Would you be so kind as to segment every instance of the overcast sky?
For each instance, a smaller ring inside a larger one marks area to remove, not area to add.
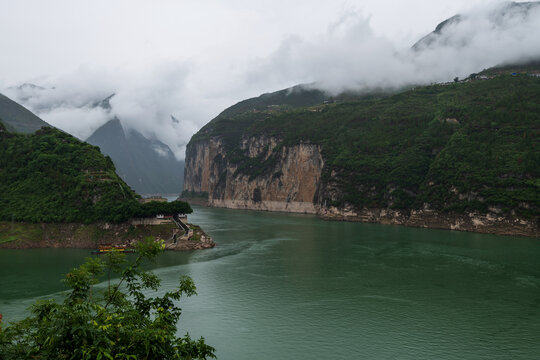
[[[21,102],[50,123],[84,139],[111,116],[100,109],[92,109],[88,104],[114,93],[118,94],[112,99],[113,113],[119,116],[126,127],[134,127],[148,136],[155,136],[168,144],[180,159],[184,156],[184,146],[192,134],[225,108],[240,100],[301,83],[318,81],[329,90],[378,84],[398,85],[419,79],[424,82],[444,80],[454,75],[462,75],[497,58],[498,48],[486,48],[483,55],[469,54],[472,59],[465,67],[455,53],[443,54],[448,63],[442,71],[416,74],[419,64],[429,67],[439,61],[441,52],[413,61],[403,60],[403,53],[420,38],[433,30],[438,23],[458,13],[475,13],[502,3],[496,0],[350,0],[346,1],[334,0],[124,0],[0,0],[0,91]],[[47,90],[30,99],[5,89],[27,82],[42,86]],[[535,35],[518,46],[525,51],[539,38]],[[496,40],[516,44],[516,36],[501,40],[500,33]],[[494,39],[478,37],[478,43],[487,44]],[[535,21],[525,31],[537,31]],[[483,30],[492,33],[488,23]],[[180,123],[170,120],[171,113]]]

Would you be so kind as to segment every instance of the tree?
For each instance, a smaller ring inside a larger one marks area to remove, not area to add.
[[[215,349],[205,343],[204,339],[194,340],[187,334],[183,337],[176,337],[176,326],[182,310],[175,304],[184,295],[188,297],[197,293],[192,279],[186,276],[181,277],[178,288],[161,296],[149,297],[144,294],[145,290],[159,290],[160,279],[152,273],[141,269],[142,262],[155,258],[162,249],[163,244],[148,238],[136,245],[137,258],[127,266],[124,254],[114,252],[102,259],[98,258],[91,258],[78,268],[72,270],[66,277],[65,282],[71,289],[62,303],[57,303],[53,300],[39,301],[31,308],[31,316],[21,321],[11,324],[2,331],[0,326],[0,359],[148,359],[200,359],[215,358]],[[101,294],[92,286],[103,279],[104,273],[109,284]],[[114,272],[120,274],[120,280],[111,284],[111,276]]]

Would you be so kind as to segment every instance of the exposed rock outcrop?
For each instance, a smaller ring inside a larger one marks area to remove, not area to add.
[[[477,212],[449,213],[430,209],[426,203],[424,209],[410,210],[396,210],[388,208],[357,208],[346,204],[339,207],[326,203],[326,198],[330,201],[344,197],[339,181],[340,175],[333,170],[325,183],[322,179],[325,164],[320,146],[305,142],[289,145],[274,137],[262,136],[242,139],[239,147],[232,151],[219,136],[190,143],[187,148],[184,190],[187,193],[208,195],[206,205],[226,208],[318,214],[321,218],[329,220],[365,222],[488,233],[540,237],[538,222],[533,219],[527,219],[516,216],[505,216],[500,214],[500,209],[492,208],[485,214]],[[242,160],[238,161],[233,152],[237,151]]]
[[[158,239],[171,242],[172,235],[178,231],[177,227],[172,223],[157,225],[143,225],[133,226],[129,222],[117,224],[107,223],[82,224],[78,223],[40,223],[0,222],[0,248],[82,248],[95,249],[101,244],[128,245],[141,240],[149,236]],[[177,242],[169,249],[178,251],[206,249],[216,246],[211,238],[197,226],[197,236],[186,239],[179,237]]]
[[[328,208],[321,208],[319,214],[321,218],[328,220],[362,222],[401,225],[413,227],[417,227],[454,230],[505,235],[512,235],[538,237],[540,234],[538,230],[538,224],[532,220],[521,218],[514,216],[510,217],[500,216],[491,212],[484,214],[476,212],[468,212],[463,214],[453,213],[445,213],[433,210],[426,209],[406,211],[402,210],[380,209],[366,209],[356,210],[351,207],[342,208],[330,207]]]
[[[208,194],[208,205],[213,206],[240,209],[246,209],[317,214],[316,200],[319,190],[322,170],[324,163],[319,146],[307,143],[302,143],[289,146],[280,144],[279,139],[268,137],[243,139],[241,149],[249,159],[253,159],[256,164],[270,163],[270,167],[264,167],[257,176],[242,171],[241,165],[229,161],[222,140],[217,138],[190,144],[187,149],[184,191]]]

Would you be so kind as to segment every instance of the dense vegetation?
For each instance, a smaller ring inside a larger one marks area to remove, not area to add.
[[[233,116],[216,118],[191,139],[194,143],[214,136],[222,138],[227,149],[227,160],[238,165],[238,170],[253,177],[273,171],[278,160],[276,154],[265,161],[266,151],[257,158],[250,158],[239,146],[241,139],[257,136],[271,136],[281,140],[278,147],[304,142],[320,144],[325,162],[322,190],[314,201],[341,206],[349,204],[359,207],[376,207],[401,209],[420,208],[427,202],[431,208],[447,211],[486,210],[509,213],[513,211],[524,216],[538,216],[540,207],[540,78],[530,75],[528,69],[514,76],[507,73],[489,79],[419,87],[391,96],[321,105],[278,112],[252,111]],[[339,191],[326,191],[330,185]]]
[[[284,89],[276,92],[264,94],[258,97],[245,100],[238,103],[226,109],[218,115],[218,118],[235,116],[236,115],[251,111],[263,111],[273,107],[273,105],[277,105],[282,108],[293,108],[309,106],[318,104],[330,98],[331,96],[320,90],[312,89],[306,85],[299,85],[288,89]]]
[[[151,237],[136,245],[138,255],[132,263],[125,267],[125,255],[118,253],[111,253],[103,259],[97,258],[88,259],[86,263],[70,272],[66,277],[65,282],[70,289],[63,302],[58,303],[53,300],[40,300],[31,308],[32,316],[2,329],[0,323],[0,359],[12,360],[39,359],[154,359],[158,360],[181,359],[201,359],[214,358],[214,349],[206,344],[203,338],[192,340],[187,333],[184,337],[176,337],[177,325],[182,310],[176,305],[182,297],[197,294],[193,281],[188,277],[181,277],[177,289],[159,293],[160,281],[158,277],[150,272],[142,270],[143,261],[154,258],[162,248],[161,244],[155,242]],[[108,274],[108,285],[101,291],[93,286],[104,279],[104,274]],[[111,283],[111,274],[120,274],[120,280]]]
[[[98,221],[123,222],[133,217],[149,216],[160,213],[191,213],[191,207],[185,202],[162,203],[158,205],[153,203],[140,204],[135,193],[118,177],[111,159],[102,155],[97,147],[84,143],[61,131],[53,128],[43,128],[34,134],[26,135],[9,133],[0,123],[0,220],[36,222],[79,222],[90,223]]]

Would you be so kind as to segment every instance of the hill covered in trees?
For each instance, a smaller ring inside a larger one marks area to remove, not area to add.
[[[153,203],[141,204],[137,201],[138,196],[115,172],[115,168],[110,158],[100,154],[99,148],[80,141],[72,136],[54,128],[43,128],[32,134],[16,134],[8,132],[4,126],[0,123],[0,202],[0,220],[36,222],[78,222],[89,223],[98,221],[119,222],[125,221],[133,217],[149,216],[158,213],[169,213],[175,212],[190,213],[191,209],[188,204],[180,202],[157,204]]]
[[[264,189],[275,182],[278,190],[288,185],[283,179],[286,166],[284,162],[293,147],[312,146],[322,157],[319,179],[310,199],[320,214],[333,207],[343,213],[349,211],[358,214],[364,209],[383,209],[409,212],[414,210],[429,209],[445,213],[464,214],[470,212],[537,219],[540,211],[540,81],[538,68],[512,66],[512,73],[505,71],[460,82],[418,87],[385,97],[344,101],[277,111],[249,111],[231,116],[219,116],[194,135],[188,147],[186,162],[186,191],[207,193],[212,203],[227,206],[241,199],[244,207],[254,207],[264,201],[294,202],[298,192],[305,184],[291,187],[291,192],[282,198]],[[197,154],[196,148],[205,144],[218,148],[211,155],[209,170],[191,161]],[[241,182],[254,184],[253,194],[238,193]],[[212,174],[205,178],[196,174]]]

